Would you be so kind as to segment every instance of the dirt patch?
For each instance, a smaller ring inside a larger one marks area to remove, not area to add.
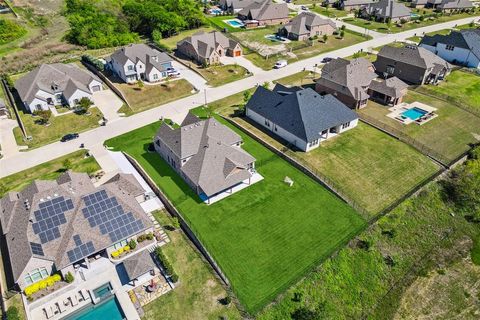
[[[63,0],[40,0],[42,1],[36,0],[13,0],[13,5],[17,7],[30,7],[38,14],[46,14],[59,13],[62,8],[63,4]]]
[[[420,277],[404,292],[401,302],[394,319],[478,319],[480,315],[480,266],[473,264],[470,258],[470,253],[471,243],[470,239],[464,239],[453,248],[443,257],[439,257],[436,269],[431,271],[424,277]],[[446,263],[453,260],[453,263]]]

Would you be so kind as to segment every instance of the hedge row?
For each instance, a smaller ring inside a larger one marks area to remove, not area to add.
[[[131,250],[130,246],[126,245],[127,246],[122,247],[117,250],[114,251],[110,254],[112,258],[116,258],[120,256],[122,253],[127,252]]]
[[[167,258],[162,251],[160,247],[155,248],[155,253],[163,268],[166,273],[175,284],[177,282],[179,277],[178,276],[174,270],[173,267]]]
[[[82,57],[82,61],[86,62],[94,66],[97,70],[102,71],[106,70],[104,65],[101,61],[94,57],[90,55],[83,55]]]

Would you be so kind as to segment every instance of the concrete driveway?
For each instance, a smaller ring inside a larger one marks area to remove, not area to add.
[[[96,106],[100,109],[106,119],[110,121],[119,118],[117,111],[122,107],[123,101],[111,90],[108,89],[93,93],[93,101]]]
[[[13,128],[17,127],[18,125],[16,121],[11,119],[0,119],[0,140],[1,152],[4,157],[8,157],[14,155],[19,152],[13,132]]]
[[[254,65],[251,61],[246,58],[242,56],[238,57],[231,57],[225,56],[220,58],[220,62],[225,65],[237,64],[243,67],[249,71],[250,73],[255,74],[263,72],[264,71],[260,68]]]
[[[182,78],[186,80],[192,84],[197,90],[202,91],[209,86],[205,83],[208,82],[200,75],[189,68],[182,64],[177,61],[173,61],[172,63],[173,67],[179,71],[180,73],[180,78]]]

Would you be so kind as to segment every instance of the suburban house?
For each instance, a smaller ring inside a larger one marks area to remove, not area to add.
[[[225,35],[217,31],[213,31],[208,33],[204,32],[198,32],[191,36],[184,39],[177,43],[177,52],[194,60],[201,65],[206,64],[208,65],[213,64],[218,64],[220,61],[220,57],[227,56],[237,57],[242,55],[242,49],[239,43],[226,37]]]
[[[97,259],[101,256],[108,258],[111,252],[126,244],[128,240],[153,230],[153,225],[146,215],[136,198],[145,192],[133,176],[128,174],[120,174],[98,187],[94,186],[87,174],[75,173],[67,171],[56,180],[47,181],[37,180],[33,182],[21,192],[10,192],[0,199],[0,218],[2,241],[6,246],[2,249],[8,263],[5,268],[9,287],[18,286],[21,290],[57,272],[64,278],[68,272],[75,275],[78,267],[81,263],[88,269],[90,258]]]
[[[353,109],[358,109],[366,106],[369,97],[367,91],[371,81],[377,77],[374,66],[367,60],[363,58],[354,59],[350,61],[342,58],[337,58],[326,64],[323,68],[320,78],[316,80],[315,90],[321,94],[332,94],[343,103]]]
[[[410,7],[415,8],[425,8],[428,4],[428,0],[412,0],[410,4]]]
[[[386,22],[389,18],[392,22],[409,21],[411,18],[411,9],[407,8],[403,3],[396,2],[395,0],[380,0],[380,1],[372,3],[365,7],[361,9],[361,13],[362,17],[369,19],[372,17],[374,17],[376,21],[381,21]]]
[[[176,171],[204,202],[209,203],[216,198],[220,198],[231,193],[234,188],[240,185],[250,185],[252,177],[255,173],[255,159],[241,148],[242,138],[236,133],[213,118],[201,120],[190,112],[179,128],[175,129],[164,123],[160,127],[154,139],[154,148],[166,162]]]
[[[324,19],[314,13],[308,12],[302,12],[291,20],[291,21],[279,29],[278,34],[289,39],[302,41],[317,36],[332,35],[336,28],[336,24],[332,20],[328,19]]]
[[[338,8],[346,11],[350,11],[362,9],[362,8],[367,6],[375,2],[375,0],[340,0],[338,4]]]
[[[258,0],[245,7],[238,12],[238,18],[242,20],[247,28],[251,27],[255,27],[269,25],[284,24],[289,22],[289,11],[287,3],[276,3],[271,0]]]
[[[437,34],[432,36],[425,35],[420,42],[419,46],[428,50],[434,53],[443,59],[454,64],[459,64],[467,67],[480,69],[480,29],[465,29],[467,30],[453,31],[450,34],[446,35]]]
[[[272,91],[259,86],[245,107],[247,117],[301,150],[307,152],[318,147],[323,141],[355,127],[358,122],[357,114],[332,95],[320,95],[312,89],[290,88],[277,84]]]
[[[150,47],[144,44],[131,44],[116,51],[111,55],[107,63],[107,67],[121,79],[127,83],[134,83],[138,81],[157,82],[168,76],[167,69],[172,67],[172,58],[166,54]]]
[[[76,106],[81,99],[85,97],[91,100],[94,92],[103,90],[102,83],[100,79],[88,71],[82,69],[72,64],[66,64],[57,63],[53,64],[43,64],[16,81],[15,87],[21,100],[28,111],[32,112],[43,110],[49,110],[49,107],[65,105],[72,107]]]
[[[379,78],[372,80],[369,87],[367,92],[370,96],[370,99],[381,103],[385,105],[390,105],[395,106],[402,103],[403,97],[407,94],[408,90],[408,85],[404,82],[396,77],[392,77],[385,79]]]
[[[218,6],[223,10],[230,13],[236,13],[244,8],[248,6],[258,0],[220,0]]]
[[[386,45],[380,50],[374,63],[375,68],[378,73],[386,75],[395,76],[404,81],[410,84],[418,84],[420,85],[432,83],[434,84],[443,79],[451,70],[450,64],[435,54],[422,47],[408,45],[399,48]]]
[[[436,10],[434,11],[443,12],[450,12],[460,10],[460,11],[474,8],[473,3],[469,0],[427,0],[425,4],[424,3],[424,7],[429,8],[433,8]]]

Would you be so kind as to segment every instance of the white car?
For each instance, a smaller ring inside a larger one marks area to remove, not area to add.
[[[276,62],[274,66],[275,70],[276,69],[282,68],[287,66],[288,62],[285,60],[280,60]]]
[[[173,77],[180,76],[180,72],[173,68],[168,68],[167,71],[167,75],[171,77]]]

